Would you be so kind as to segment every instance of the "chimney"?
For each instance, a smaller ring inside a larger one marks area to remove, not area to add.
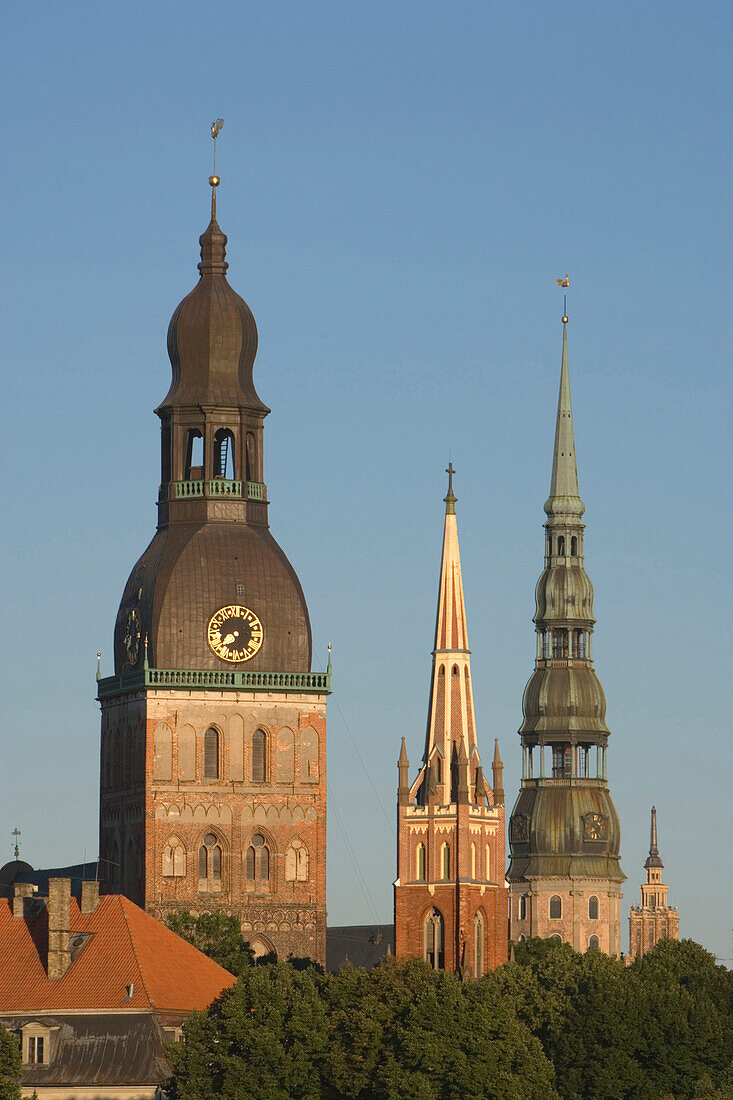
[[[81,914],[89,914],[94,912],[99,902],[99,885],[97,881],[82,881],[81,904]]]
[[[37,887],[29,883],[16,882],[14,886],[13,909],[13,918],[23,918],[26,910],[26,903],[25,899],[32,897],[36,891]]]
[[[47,971],[48,977],[54,979],[63,977],[70,963],[70,912],[71,882],[70,878],[56,878],[49,881],[48,916],[48,948]]]

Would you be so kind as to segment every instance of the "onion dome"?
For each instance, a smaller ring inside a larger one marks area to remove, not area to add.
[[[172,364],[173,376],[169,392],[159,408],[196,404],[210,404],[234,407],[244,407],[265,413],[269,412],[255,390],[252,374],[258,343],[257,328],[253,314],[244,299],[233,290],[227,281],[226,238],[216,219],[216,190],[213,184],[211,221],[199,239],[201,259],[198,268],[200,275],[198,285],[180,302],[171,319],[168,332],[168,353]]]

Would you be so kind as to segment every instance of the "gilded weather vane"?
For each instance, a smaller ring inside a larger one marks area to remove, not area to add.
[[[213,174],[212,179],[216,179],[216,143],[218,136],[222,129],[225,121],[221,118],[219,118],[211,124],[211,135],[214,143],[213,164]]]
[[[556,279],[556,284],[564,289],[568,288],[570,284],[569,276],[566,272],[565,276]],[[562,300],[564,301],[562,321],[564,325],[568,322],[567,309],[567,296],[565,293]]]

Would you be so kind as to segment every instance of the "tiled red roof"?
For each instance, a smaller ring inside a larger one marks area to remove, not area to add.
[[[46,973],[48,914],[43,903],[29,904],[40,911],[33,916],[13,918],[12,901],[0,898],[0,1013],[34,1012],[89,1009],[187,1012],[206,1008],[223,990],[232,986],[236,978],[121,895],[105,895],[92,913],[82,915],[77,899],[71,898],[70,921],[72,941],[76,933],[91,933],[62,978],[49,980]],[[134,984],[134,993],[128,1000],[127,989]]]

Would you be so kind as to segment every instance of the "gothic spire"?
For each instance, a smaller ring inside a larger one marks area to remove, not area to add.
[[[451,795],[451,764],[455,753],[465,752],[473,770],[479,762],[476,740],[473,697],[470,673],[470,659],[455,507],[456,499],[453,489],[453,476],[455,472],[451,463],[446,471],[449,477],[448,493],[444,499],[446,507],[433,658],[433,665],[424,764],[431,766],[431,772],[439,775],[438,783],[445,785],[444,802],[454,801]]]
[[[453,492],[453,476],[455,472],[450,462],[448,467],[449,483],[448,493],[444,499],[446,507],[437,617],[434,650],[468,651],[467,627],[463,591],[455,505],[457,499]]]
[[[571,517],[578,519],[583,515],[585,508],[579,493],[569,374],[567,344],[567,320],[564,316],[561,371],[550,494],[544,506],[545,511],[549,517],[561,517],[565,523]]]
[[[656,808],[652,805],[651,812],[650,839],[650,844],[649,855],[644,865],[646,869],[653,867],[662,868],[663,866],[659,853],[658,844]]]

